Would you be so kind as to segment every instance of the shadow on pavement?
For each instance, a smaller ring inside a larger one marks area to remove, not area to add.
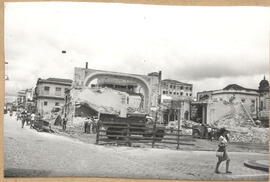
[[[49,175],[51,172],[52,171],[44,170],[26,169],[19,169],[13,168],[9,168],[4,170],[4,176],[5,178],[14,177],[40,177],[40,176],[44,177],[49,176]]]

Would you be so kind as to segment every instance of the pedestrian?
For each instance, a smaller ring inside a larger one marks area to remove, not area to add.
[[[94,135],[97,131],[97,121],[93,116],[92,121],[92,132]]]
[[[90,129],[90,133],[93,133],[94,123],[95,125],[94,121],[95,123],[93,116],[91,116],[90,119],[90,127],[89,125]]]
[[[33,111],[31,115],[30,128],[33,128],[34,123],[36,115],[34,113]]]
[[[66,127],[67,121],[66,115],[63,119],[63,123],[62,127],[63,131],[66,131]]]
[[[26,121],[27,115],[27,114],[26,110],[23,110],[21,114],[21,118],[22,116],[21,120],[22,128],[23,128]]]
[[[90,118],[88,116],[84,122],[84,133],[90,133],[90,120],[89,122]]]
[[[208,139],[212,141],[212,129],[209,125],[207,129],[208,135]]]
[[[227,149],[228,144],[229,140],[228,135],[229,131],[224,128],[221,128],[219,132],[219,141],[217,153],[218,161],[216,165],[215,173],[220,173],[218,169],[221,163],[221,162],[226,161],[226,173],[231,173],[233,172],[229,171],[229,166],[230,160]]]
[[[19,109],[16,114],[17,118],[17,122],[21,117],[20,114],[21,116]]]

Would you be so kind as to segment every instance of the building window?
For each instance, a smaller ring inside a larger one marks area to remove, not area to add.
[[[170,88],[173,88],[173,85],[170,85]]]
[[[174,95],[176,95],[176,92],[173,92]]]
[[[56,87],[55,90],[55,95],[57,96],[61,96],[61,88],[60,87]]]
[[[192,87],[190,87],[190,91],[192,91]]]
[[[188,96],[188,93],[186,93],[186,96]]]
[[[190,89],[188,88],[190,87],[186,87],[186,90]]]
[[[55,102],[55,106],[59,106],[59,102]]]
[[[48,102],[46,101],[44,101],[44,106],[47,106],[48,104]]]
[[[174,84],[173,88],[176,89],[176,86]]]
[[[70,88],[65,88],[65,94],[69,89]]]
[[[166,94],[166,91],[163,91],[163,94]]]
[[[180,92],[180,95],[183,95],[183,92]]]
[[[44,93],[45,95],[49,95],[49,93],[50,87],[46,86],[44,88]]]
[[[179,95],[179,92],[177,92],[177,95]]]
[[[183,86],[181,86],[180,89],[183,90]]]
[[[192,96],[192,93],[190,93],[190,96]]]
[[[169,92],[169,94],[172,94],[172,92]]]
[[[260,103],[260,110],[263,110],[263,107],[264,105],[262,100]]]

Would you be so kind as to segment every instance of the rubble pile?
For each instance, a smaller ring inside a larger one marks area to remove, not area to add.
[[[196,125],[197,125],[199,124],[191,120],[183,120],[182,122],[182,126],[187,128],[191,128]]]
[[[83,128],[84,124],[84,123],[86,120],[86,118],[84,117],[74,117],[72,122],[67,122],[67,127],[72,128],[72,127],[79,128]]]
[[[218,120],[213,122],[213,125],[218,128],[220,128],[224,127],[230,131],[230,138],[231,142],[244,143],[259,143],[264,144],[268,143],[269,139],[268,128],[260,128],[255,125],[254,124],[244,112],[243,112],[238,108],[236,108],[235,112],[231,112],[226,115],[222,118]]]
[[[240,127],[236,127],[238,128],[234,128],[234,130],[230,130],[230,138],[231,142],[244,143],[252,143],[263,144],[267,144],[269,140],[269,133],[268,135],[269,129],[267,128],[260,128],[252,127],[248,128]]]
[[[219,128],[223,127],[227,128],[242,127],[250,127],[255,125],[243,114],[242,113],[238,114],[237,113],[233,113],[225,116],[221,119],[214,122],[213,121],[213,125]]]
[[[182,128],[181,131],[181,135],[190,135],[191,137],[192,133],[192,129],[188,128]]]

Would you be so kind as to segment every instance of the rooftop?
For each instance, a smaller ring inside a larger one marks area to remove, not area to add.
[[[162,80],[162,82],[166,82],[179,84],[186,85],[190,85],[191,87],[192,84],[181,82],[176,80],[170,79],[166,79]]]
[[[38,80],[38,83],[48,83],[59,84],[70,85],[72,84],[72,80],[70,79],[55,78],[41,79],[40,77]]]
[[[70,79],[54,78],[48,78],[47,80],[49,81],[62,82],[72,83],[72,80]]]
[[[225,90],[230,90],[231,89],[236,90],[240,90],[255,91],[259,91],[255,89],[246,88],[236,84],[230,84],[228,85],[224,88],[222,89]]]

